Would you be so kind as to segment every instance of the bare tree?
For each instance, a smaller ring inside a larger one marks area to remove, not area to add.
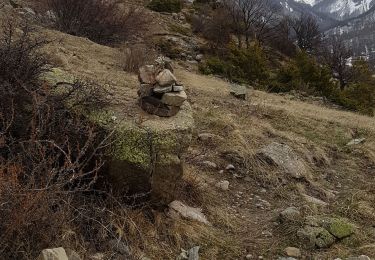
[[[236,35],[239,41],[239,46],[242,47],[242,37],[244,37],[248,48],[251,39],[255,39],[259,41],[263,41],[272,33],[272,29],[276,27],[278,20],[278,13],[281,9],[270,0],[225,0],[224,5],[231,19],[232,32]]]
[[[289,17],[285,16],[284,17],[280,19],[277,26],[274,29],[269,40],[270,46],[273,46],[272,47],[280,52],[289,56],[293,56],[295,54],[296,48],[296,47],[291,36],[291,30],[290,21]]]
[[[226,45],[230,42],[230,27],[228,23],[228,18],[229,20],[228,14],[224,8],[217,8],[213,14],[211,19],[206,23],[206,27],[204,30],[204,35],[210,42],[212,48],[210,49],[215,50],[216,50],[220,49]]]
[[[295,33],[297,44],[299,48],[310,53],[315,51],[321,43],[322,39],[322,35],[319,29],[318,21],[312,16],[308,14],[303,13],[298,17],[291,20],[291,26]]]
[[[326,41],[326,45],[322,54],[322,58],[324,63],[325,63],[330,67],[334,74],[334,77],[339,80],[341,89],[344,89],[351,77],[351,70],[348,64],[349,59],[352,57],[353,53],[351,49],[347,46],[341,37],[337,36],[330,36]]]

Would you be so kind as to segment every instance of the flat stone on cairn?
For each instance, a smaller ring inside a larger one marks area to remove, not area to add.
[[[143,110],[150,114],[157,115],[161,117],[170,117],[175,115],[179,112],[181,107],[187,99],[187,95],[182,85],[177,84],[177,80],[171,70],[171,65],[168,63],[161,63],[160,61],[155,65],[148,65],[142,66],[139,70],[140,89],[138,91],[138,95],[140,98],[140,105]]]

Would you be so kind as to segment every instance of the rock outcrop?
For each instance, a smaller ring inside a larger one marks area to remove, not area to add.
[[[158,203],[167,204],[173,201],[177,185],[183,174],[183,155],[189,146],[192,139],[192,131],[194,124],[192,108],[188,102],[183,102],[180,107],[175,107],[177,111],[173,117],[157,117],[144,113],[134,101],[134,104],[129,104],[125,107],[111,107],[85,115],[91,121],[110,132],[113,132],[114,142],[107,151],[108,161],[107,171],[110,179],[116,189],[124,193],[151,195],[152,200]],[[56,68],[45,74],[42,79],[48,84],[61,86],[73,83],[75,79],[70,74],[60,69]],[[146,76],[151,71],[145,66],[140,76],[145,81],[152,83],[154,78]],[[145,93],[152,93],[154,88],[150,89],[145,88],[140,89]],[[132,111],[131,116],[123,112]],[[142,121],[136,121],[135,118],[142,118]]]

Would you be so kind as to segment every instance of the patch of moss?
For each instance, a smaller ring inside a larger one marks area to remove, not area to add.
[[[341,239],[349,236],[353,234],[355,229],[354,225],[350,223],[344,219],[338,218],[331,218],[329,219],[324,221],[323,225],[326,230],[334,236],[339,239]]]

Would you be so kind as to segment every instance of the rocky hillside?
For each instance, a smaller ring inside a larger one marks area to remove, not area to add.
[[[271,94],[248,87],[240,88],[219,77],[201,75],[197,67],[205,58],[199,51],[205,41],[185,31],[190,28],[183,13],[175,14],[157,13],[145,10],[154,21],[145,35],[147,40],[170,43],[162,45],[177,56],[173,59],[167,59],[168,63],[152,82],[147,82],[147,76],[124,71],[123,58],[125,45],[106,46],[95,43],[85,38],[66,34],[39,23],[35,34],[52,41],[40,51],[49,58],[52,69],[48,82],[55,80],[66,83],[78,78],[111,86],[113,104],[103,113],[95,113],[94,122],[113,127],[115,134],[116,160],[112,161],[117,185],[123,182],[116,177],[134,178],[136,183],[151,180],[146,169],[139,176],[139,165],[147,167],[153,162],[161,166],[151,178],[152,192],[167,194],[177,186],[177,192],[172,203],[160,207],[150,206],[150,201],[133,204],[137,197],[128,204],[115,202],[115,209],[127,209],[119,212],[97,211],[103,221],[101,232],[90,234],[101,238],[103,243],[83,239],[69,228],[46,247],[56,249],[43,251],[38,259],[104,259],[216,259],[276,259],[280,260],[311,259],[367,260],[375,258],[375,119],[331,106],[321,98],[289,94]],[[179,107],[171,117],[151,115],[139,107],[140,83],[153,85],[145,97],[154,96],[156,88],[162,92],[163,105]],[[44,15],[27,2],[17,1],[19,5],[5,3],[0,9],[0,19],[4,22],[5,14],[11,14],[22,20],[26,15],[39,22],[38,17]],[[163,149],[156,162],[148,158],[150,147],[138,142],[149,139],[151,135],[161,137],[159,149]],[[84,216],[88,226],[96,224],[96,216]],[[168,83],[164,84],[159,77],[168,70]],[[108,230],[114,230],[115,238],[106,236]],[[165,100],[165,95],[174,96],[173,102]],[[182,87],[185,91],[181,101]],[[131,160],[134,164],[125,164]]]

